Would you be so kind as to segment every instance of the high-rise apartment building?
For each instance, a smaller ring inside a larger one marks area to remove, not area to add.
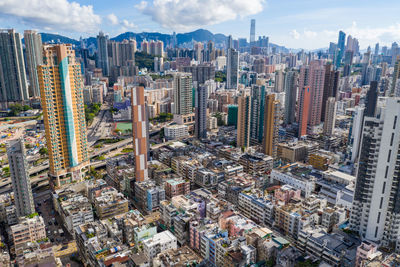
[[[336,101],[335,97],[329,97],[325,104],[325,118],[324,123],[323,134],[326,136],[331,136],[335,127],[336,113]]]
[[[250,120],[250,140],[251,144],[262,143],[264,131],[263,132],[264,124],[265,100],[265,85],[257,85],[253,84],[251,90],[251,97]]]
[[[7,145],[7,154],[9,163],[12,185],[13,190],[14,194],[14,200],[18,217],[25,216],[35,213],[34,203],[28,170],[28,164],[26,158],[25,147],[23,139],[11,140]]]
[[[285,99],[285,113],[284,122],[286,125],[294,123],[295,121],[296,100],[298,84],[298,75],[296,71],[290,71],[285,73],[284,83]]]
[[[279,93],[283,91],[284,83],[284,74],[282,70],[279,70],[275,72],[275,78],[274,91]]]
[[[42,44],[41,35],[37,31],[29,30],[25,30],[24,33],[25,50],[29,80],[29,96],[35,98],[39,98],[40,94],[40,90],[39,85],[37,73],[37,66],[42,64],[43,60],[42,49],[43,51]]]
[[[274,93],[269,95],[265,96],[264,128],[263,145],[263,150],[264,154],[271,156],[275,159],[277,158],[278,134],[279,129],[280,109],[280,103],[277,99],[276,101]]]
[[[298,128],[299,126],[298,133],[298,137],[300,138],[306,135],[307,133],[307,129],[310,105],[311,103],[311,91],[309,86],[305,86],[300,89],[300,93],[298,111]]]
[[[174,109],[174,114],[184,115],[192,113],[193,109],[192,104],[192,77],[191,73],[177,73],[174,77],[173,87]]]
[[[365,116],[363,126],[361,143],[358,164],[356,185],[350,219],[350,229],[357,232],[363,238],[378,243],[383,246],[393,248],[398,252],[400,249],[400,244],[397,237],[400,235],[400,230],[398,226],[400,223],[400,197],[399,193],[400,187],[398,181],[400,177],[399,171],[400,165],[400,161],[398,160],[400,140],[400,98],[387,98],[385,106],[380,106],[376,108],[376,112],[374,116]]]
[[[195,134],[198,139],[207,138],[207,107],[208,91],[208,87],[205,85],[201,85],[196,89],[195,106]]]
[[[311,61],[309,66],[303,66],[300,71],[299,88],[309,86],[311,95],[310,98],[308,125],[313,126],[319,125],[321,122],[321,117],[322,103],[324,88],[325,69],[323,65],[323,61],[319,60]]]
[[[104,76],[109,76],[110,71],[108,55],[108,45],[109,39],[107,35],[104,35],[104,33],[100,31],[99,35],[97,37],[97,67],[101,68]]]
[[[397,60],[395,62],[394,67],[394,71],[392,77],[392,81],[391,90],[390,94],[393,95],[395,93],[395,89],[398,78],[399,80],[400,74],[400,54],[398,57],[397,55]]]
[[[325,104],[330,96],[331,97],[337,98],[338,91],[338,87],[340,75],[340,71],[335,71],[333,65],[328,63],[325,67],[325,72],[324,85],[322,101],[321,110],[321,121],[324,121],[325,117],[325,112],[326,106]]]
[[[0,107],[3,108],[7,107],[7,103],[22,102],[29,100],[28,88],[26,76],[24,58],[20,34],[13,29],[7,29],[1,30],[0,28]]]
[[[132,98],[132,128],[134,149],[135,165],[135,180],[139,182],[146,180],[148,177],[148,170],[147,166],[148,156],[148,140],[147,115],[145,99],[144,94],[144,87],[139,86],[133,87],[131,92]]]
[[[227,61],[227,81],[226,88],[229,89],[237,89],[238,85],[239,75],[239,52],[237,51],[233,48],[229,48],[228,50]]]
[[[71,45],[62,44],[64,45],[45,45],[43,51],[43,65],[38,66],[38,75],[40,90],[41,103],[43,110],[43,114],[49,159],[51,182],[52,187],[59,187],[72,182],[82,180],[89,164],[88,145],[87,140],[83,93],[84,86],[81,71],[81,65],[76,61],[75,52]]]
[[[255,27],[256,21],[255,19],[251,19],[250,35],[250,46],[254,46],[255,44]]]
[[[243,95],[238,97],[238,112],[237,117],[238,115],[237,130],[237,147],[248,147],[250,144],[250,126],[251,100],[250,96],[246,95]]]

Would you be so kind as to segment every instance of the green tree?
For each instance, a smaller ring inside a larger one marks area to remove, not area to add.
[[[41,156],[46,155],[48,154],[48,152],[47,148],[43,147],[42,148],[41,147],[39,151],[40,155],[43,155]]]

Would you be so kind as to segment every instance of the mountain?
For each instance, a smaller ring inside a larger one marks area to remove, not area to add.
[[[79,45],[79,41],[76,40],[68,37],[56,34],[46,33],[40,33],[42,38],[42,42],[45,43],[67,43],[77,45]]]
[[[226,42],[227,36],[223,34],[214,34],[207,30],[203,29],[199,29],[194,31],[186,33],[179,33],[176,35],[178,44],[182,44],[186,42],[190,42],[193,40],[199,42],[206,42],[210,40],[217,44],[221,44]],[[116,41],[121,41],[125,39],[129,39],[134,38],[137,42],[139,45],[144,39],[149,40],[161,40],[166,44],[170,42],[172,35],[155,32],[145,32],[139,33],[129,32],[125,32],[114,37],[110,39]],[[43,42],[56,43],[70,43],[76,45],[80,45],[79,41],[71,38],[60,35],[48,33],[41,33]],[[92,45],[97,46],[97,42],[96,37],[91,37],[84,39],[88,48]],[[277,47],[281,51],[288,52],[289,50],[283,46],[275,45],[277,44],[270,43],[270,47]]]

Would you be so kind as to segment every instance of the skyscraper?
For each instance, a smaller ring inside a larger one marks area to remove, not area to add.
[[[370,85],[370,87],[367,93],[365,102],[365,116],[367,116],[371,117],[375,116],[376,106],[378,98],[378,82],[376,81],[372,81]]]
[[[109,72],[110,68],[109,69],[108,49],[108,43],[109,41],[108,36],[104,35],[105,34],[101,31],[100,31],[98,36],[97,37],[97,67],[102,68],[102,72],[104,76],[109,76]]]
[[[148,177],[148,170],[147,166],[148,156],[148,141],[147,137],[148,133],[147,126],[147,116],[145,100],[144,93],[144,87],[140,86],[132,87],[131,98],[132,96],[132,128],[134,148],[135,170],[135,181],[145,181]]]
[[[40,94],[49,158],[51,185],[57,187],[76,181],[82,180],[89,164],[88,148],[84,107],[83,92],[84,88],[80,64],[76,61],[75,52],[71,45],[61,44],[63,45],[45,45],[43,51],[43,65],[38,66],[38,76],[40,88]]]
[[[376,57],[379,53],[379,43],[376,43],[375,48],[374,55],[376,55]]]
[[[34,203],[28,170],[28,164],[26,158],[25,148],[24,144],[23,139],[18,139],[10,141],[7,145],[7,153],[9,164],[13,190],[14,194],[14,199],[16,207],[17,217],[25,216],[31,214],[35,212]]]
[[[276,160],[277,154],[278,137],[279,125],[280,103],[277,99],[276,101],[274,93],[269,95],[265,96],[264,128],[263,145],[263,150],[264,154],[271,156]]]
[[[397,55],[397,60],[395,61],[394,70],[392,78],[392,83],[391,88],[390,95],[393,95],[395,91],[396,83],[400,76],[400,54],[398,57]]]
[[[177,73],[174,77],[173,87],[174,107],[174,114],[185,115],[193,112],[192,101],[192,77],[191,73]]]
[[[275,78],[274,91],[279,93],[283,91],[284,83],[284,74],[282,70],[277,70],[275,73]]]
[[[329,97],[326,102],[325,105],[326,106],[325,111],[325,118],[324,123],[323,134],[326,136],[331,136],[335,127],[336,113],[336,101],[335,97]]]
[[[25,50],[26,54],[27,66],[29,78],[29,95],[34,98],[38,98],[40,95],[40,91],[37,73],[37,66],[43,64],[42,45],[41,35],[35,31],[29,30],[25,30],[24,33]]]
[[[10,29],[6,30],[0,30],[0,107],[3,108],[7,107],[7,102],[21,102],[29,100],[28,88],[27,84],[24,59],[20,34],[16,33],[14,29]]]
[[[350,229],[357,232],[363,238],[378,243],[383,246],[392,248],[398,251],[400,249],[398,239],[400,234],[400,230],[398,226],[400,222],[400,197],[399,193],[400,187],[398,181],[400,178],[399,170],[400,166],[400,161],[398,160],[400,140],[400,98],[387,98],[385,106],[377,108],[377,112],[375,116],[365,116],[364,119],[360,151],[359,155],[356,184],[352,208],[350,218]]]
[[[322,101],[321,110],[321,121],[324,121],[325,117],[325,113],[326,105],[328,98],[331,97],[337,98],[338,91],[338,87],[340,75],[340,72],[334,70],[334,66],[332,64],[328,64],[326,65],[325,66],[325,72],[324,85]]]
[[[256,21],[255,19],[251,19],[250,35],[250,46],[254,46],[255,44],[255,27]]]
[[[300,138],[306,135],[307,133],[307,128],[309,113],[310,106],[311,100],[311,91],[309,86],[305,86],[300,89],[299,105],[298,110],[298,128],[299,126],[298,133],[298,137]]]
[[[309,66],[303,66],[300,71],[299,88],[309,86],[311,95],[310,96],[310,102],[308,116],[308,126],[315,126],[321,124],[321,117],[322,103],[324,88],[325,69],[323,65],[323,61],[319,60],[316,60],[311,62]]]
[[[251,104],[251,100],[250,96],[246,95],[241,95],[238,99],[238,113],[237,134],[237,147],[248,147],[250,143],[250,122]]]
[[[337,55],[336,66],[338,68],[340,66],[342,58],[344,54],[345,44],[345,39],[346,35],[343,31],[339,31],[338,42],[338,50],[339,50]]]
[[[207,138],[207,107],[208,91],[208,87],[205,85],[201,85],[196,89],[195,120],[195,134],[198,139]]]
[[[290,71],[285,73],[284,83],[285,99],[285,113],[284,122],[286,125],[294,123],[295,121],[296,99],[298,84],[297,80],[298,76],[296,71]]]
[[[251,108],[250,113],[250,140],[251,144],[261,143],[263,139],[264,116],[265,102],[265,86],[261,85],[257,85],[253,84],[251,90]]]
[[[238,85],[239,75],[238,76],[239,70],[239,52],[232,48],[230,48],[229,50],[228,48],[227,67],[227,83],[226,88],[229,89],[237,89]]]

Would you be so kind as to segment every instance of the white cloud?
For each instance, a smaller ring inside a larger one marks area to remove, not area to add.
[[[98,27],[101,22],[100,17],[94,13],[92,5],[81,5],[76,2],[69,2],[66,0],[3,0],[0,3],[0,14],[7,15],[19,19],[23,22],[28,24],[32,27],[49,28],[56,30],[61,30],[90,33],[98,30]]]
[[[295,30],[290,31],[289,35],[294,39],[297,40],[300,38],[300,34],[301,33],[297,32],[297,30],[293,29]]]
[[[107,18],[110,22],[112,25],[117,25],[119,23],[118,20],[117,16],[113,13],[112,13],[108,15]]]
[[[154,0],[150,6],[148,2],[142,1],[136,8],[151,16],[154,21],[166,28],[176,30],[189,30],[209,25],[217,24],[223,22],[256,14],[262,11],[264,6],[265,0],[249,0],[245,1],[241,0]]]
[[[304,30],[304,36],[307,38],[313,38],[317,37],[318,33],[317,35],[317,32],[314,31]]]
[[[145,10],[148,4],[146,1],[141,1],[139,4],[135,5],[135,8],[139,9],[140,11]]]
[[[128,28],[134,28],[137,26],[133,23],[131,23],[127,20],[125,18],[122,22],[123,27]]]

